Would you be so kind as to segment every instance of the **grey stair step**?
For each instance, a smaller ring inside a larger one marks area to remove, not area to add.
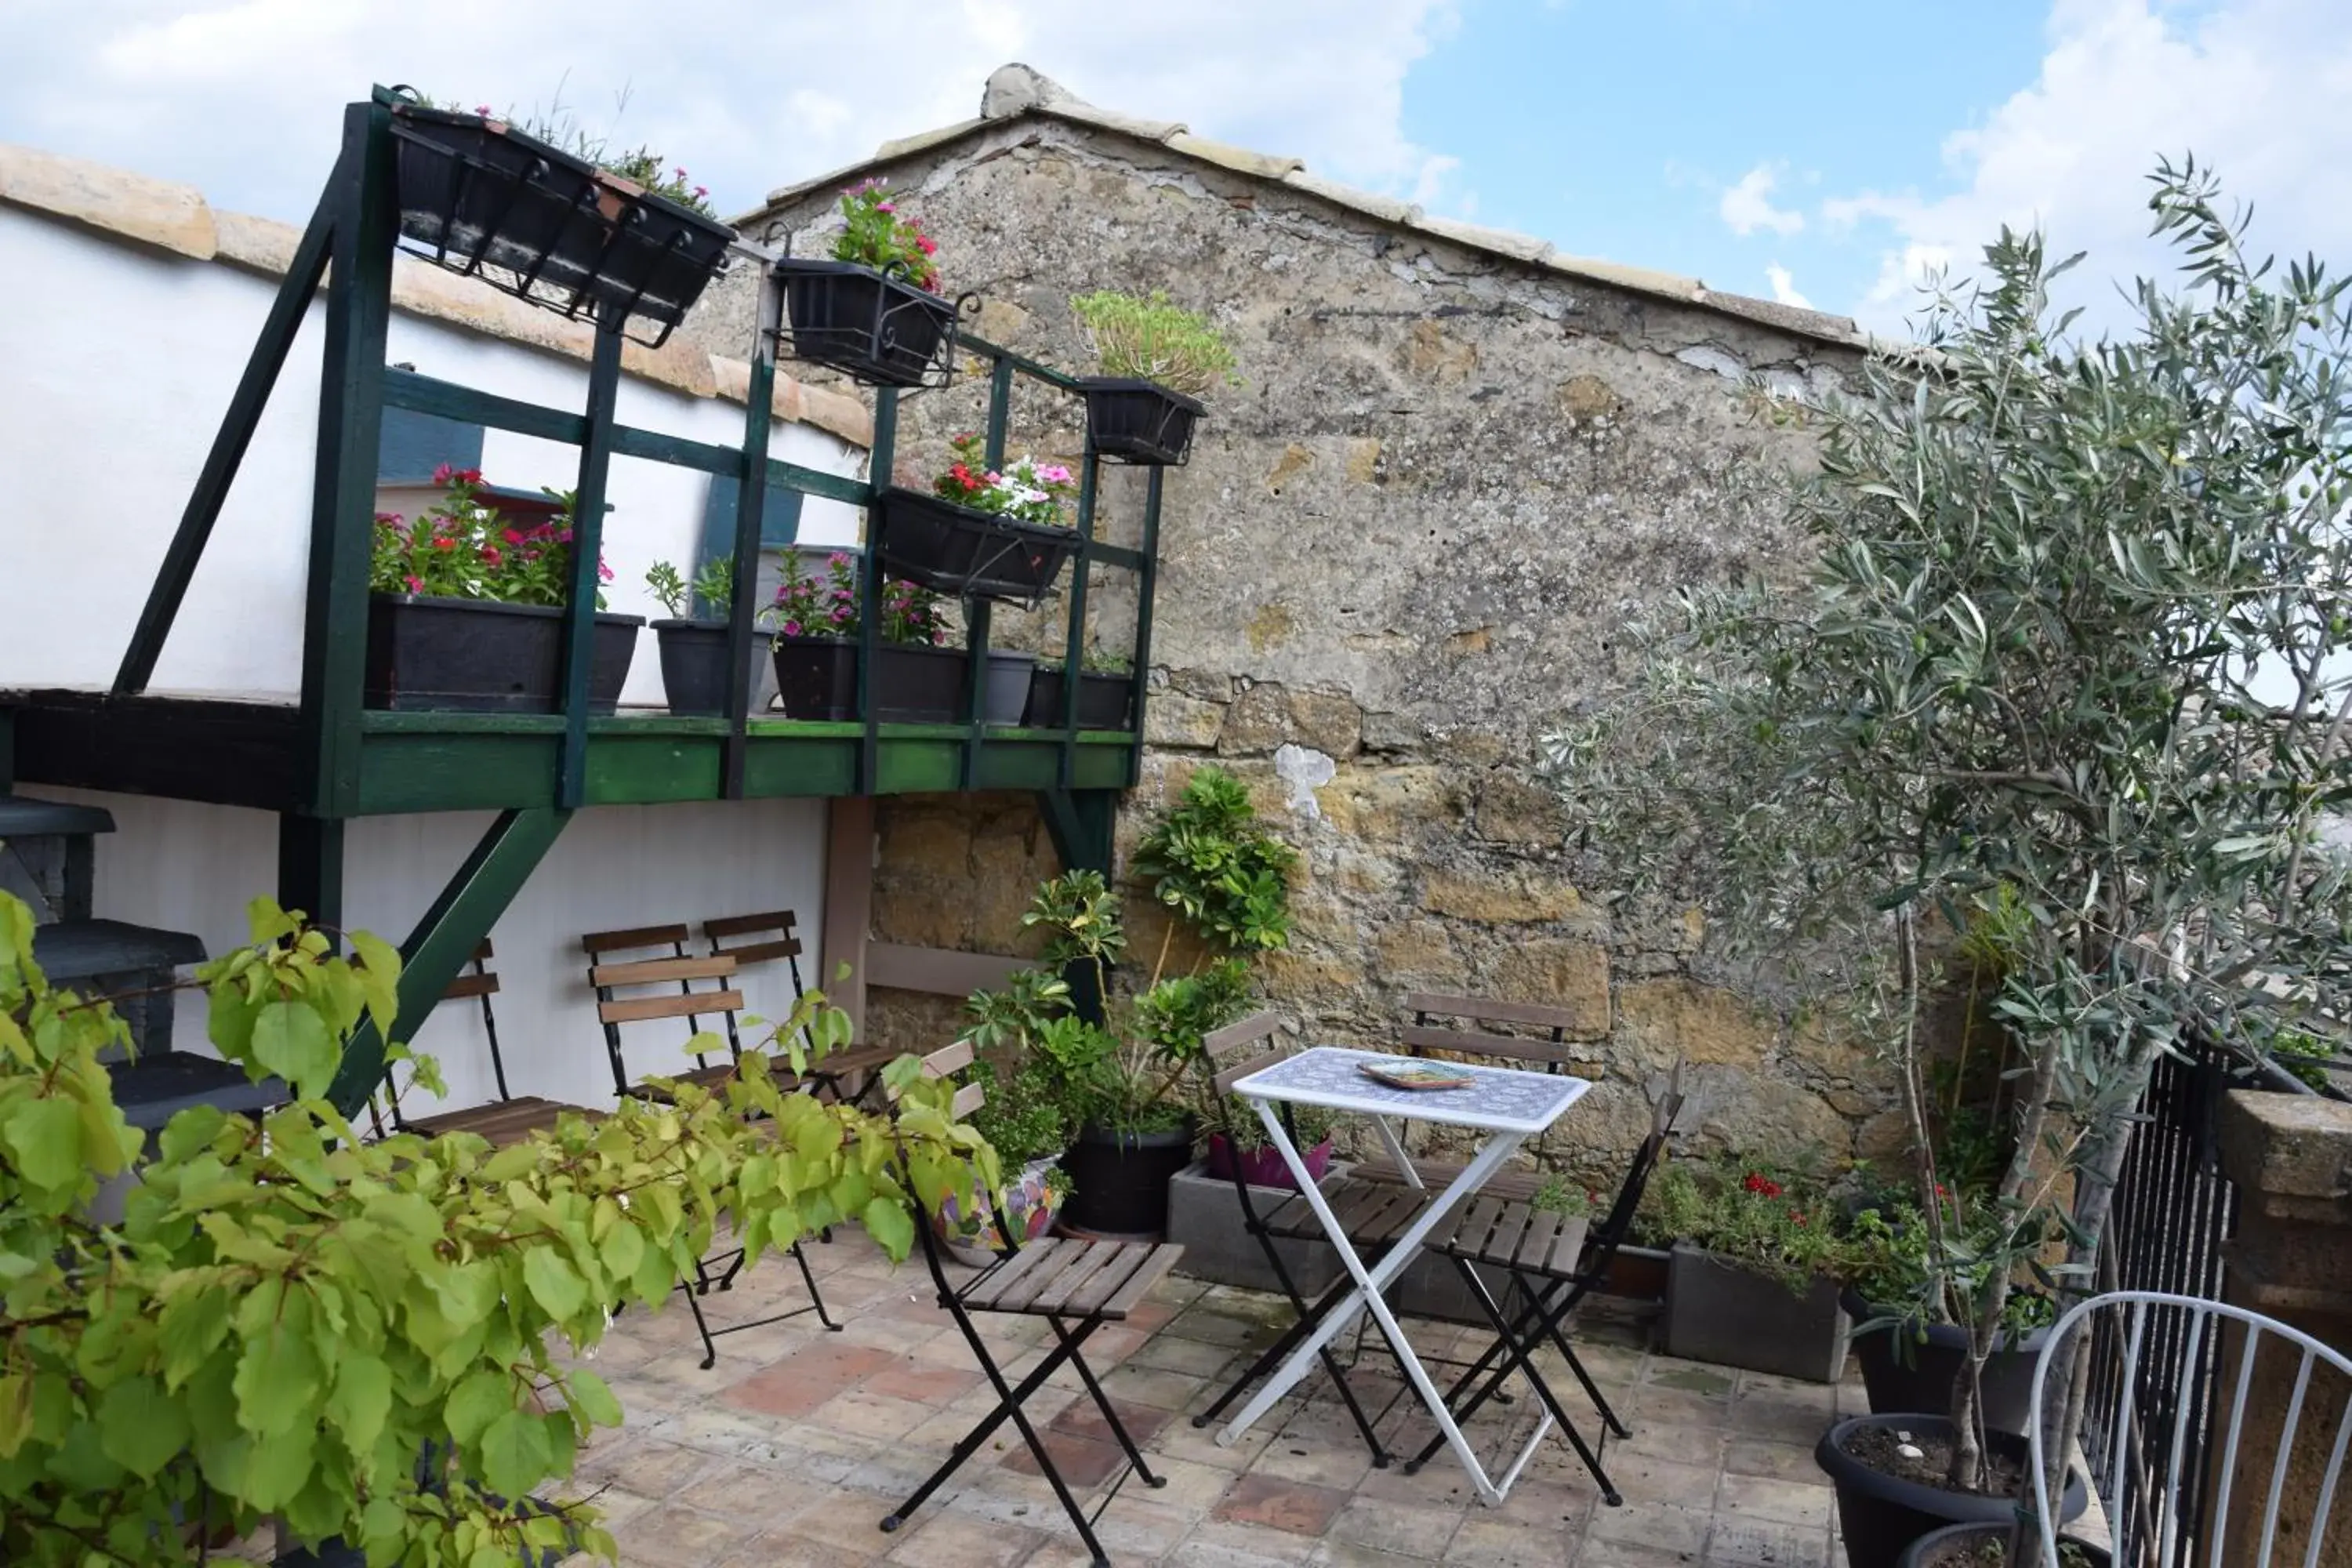
[[[99,807],[27,798],[0,793],[0,841],[40,836],[78,836],[112,833],[116,827],[110,812]]]
[[[202,940],[194,934],[143,927],[121,921],[99,919],[37,926],[33,938],[34,958],[52,984],[61,984],[95,976],[150,973],[203,962],[208,955]]]
[[[176,1111],[198,1104],[211,1104],[231,1112],[256,1111],[284,1103],[290,1098],[287,1084],[272,1077],[254,1083],[237,1065],[184,1052],[166,1051],[109,1066],[116,1101],[130,1125],[152,1131],[163,1128]]]

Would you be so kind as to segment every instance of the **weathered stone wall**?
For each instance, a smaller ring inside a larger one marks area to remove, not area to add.
[[[1410,989],[1472,990],[1573,1006],[1598,1089],[1578,1118],[1574,1142],[1599,1155],[1629,1146],[1647,1125],[1643,1097],[1677,1057],[1690,1062],[1688,1126],[1745,1146],[1811,1143],[1883,1152],[1897,1137],[1880,1084],[1862,1055],[1711,983],[1697,917],[1624,921],[1591,891],[1598,873],[1563,852],[1558,806],[1532,775],[1536,736],[1610,679],[1628,614],[1690,583],[1770,572],[1789,559],[1754,478],[1807,458],[1802,437],[1760,420],[1744,378],[1816,388],[1851,366],[1851,352],[1758,322],[1512,263],[1114,134],[1029,118],[931,148],[884,170],[938,240],[949,286],[982,296],[982,334],[1052,363],[1085,362],[1066,298],[1089,288],[1162,289],[1215,317],[1236,349],[1244,385],[1216,393],[1191,463],[1167,479],[1144,780],[1124,816],[1122,849],[1196,766],[1212,760],[1241,774],[1303,851],[1295,950],[1269,966],[1272,993],[1318,1039],[1381,1040]],[[1025,802],[887,801],[876,934],[893,940],[1011,952],[1028,881],[1052,868],[1052,848]],[[978,426],[986,386],[976,379],[902,403],[899,477],[921,483],[940,466],[946,434]],[[1075,403],[1027,394],[1017,404],[1012,449],[1075,459],[1083,432]],[[1097,571],[1091,590],[1095,637],[1112,650],[1129,646],[1133,601],[1117,572]],[[740,343],[751,301],[750,279],[723,283],[689,330]],[[824,194],[779,211],[773,235],[815,248],[832,201]],[[1142,479],[1116,470],[1104,486],[1108,533],[1132,538]],[[998,614],[998,641],[1058,641],[1059,602],[1033,618]]]

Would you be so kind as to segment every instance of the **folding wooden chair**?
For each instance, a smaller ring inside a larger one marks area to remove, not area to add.
[[[960,1286],[949,1277],[929,1216],[918,1213],[914,1226],[941,1306],[950,1314],[997,1394],[997,1405],[957,1446],[946,1462],[880,1524],[885,1532],[894,1531],[1009,1419],[1014,1424],[1097,1564],[1109,1562],[1091,1525],[1132,1474],[1152,1488],[1164,1487],[1166,1479],[1153,1474],[1080,1352],[1083,1343],[1102,1325],[1124,1321],[1181,1256],[1181,1245],[1041,1238],[1023,1245],[1004,1228],[997,1261]],[[1065,1363],[1073,1367],[1129,1460],[1092,1517],[1082,1510],[1060,1475],[1055,1461],[1021,1406]],[[1013,1314],[1045,1318],[1053,1331],[1055,1344],[1016,1385],[1010,1382],[973,1325],[975,1315]],[[933,1052],[922,1064],[925,1076],[942,1079],[971,1063],[973,1052],[967,1043]],[[959,1089],[952,1109],[959,1119],[978,1109],[985,1092],[976,1084]]]
[[[667,1019],[685,1019],[686,1043],[703,1032],[702,1019],[714,1015],[725,1019],[731,1036],[733,1015],[743,1007],[742,994],[730,984],[736,960],[729,955],[694,956],[687,951],[688,926],[679,924],[585,934],[581,941],[589,959],[589,981],[594,989],[617,1095],[667,1100],[667,1089],[634,1078],[625,1058],[621,1026]],[[690,1083],[715,1091],[733,1076],[738,1051],[730,1045],[728,1060],[713,1064],[704,1053],[695,1054],[695,1068],[655,1071],[651,1077]],[[649,950],[667,955],[613,961],[613,954],[643,953]],[[697,993],[696,981],[713,982],[713,988]]]
[[[1438,1250],[1453,1259],[1498,1337],[1446,1394],[1446,1403],[1458,1425],[1498,1395],[1512,1372],[1523,1373],[1600,1488],[1608,1506],[1620,1506],[1622,1500],[1601,1463],[1607,1437],[1631,1436],[1576,1354],[1561,1326],[1585,1297],[1605,1279],[1615,1253],[1622,1243],[1683,1103],[1677,1082],[1654,1107],[1651,1130],[1639,1148],[1608,1214],[1596,1232],[1583,1219],[1537,1209],[1524,1200],[1482,1197],[1469,1204]],[[1589,1446],[1530,1359],[1547,1342],[1556,1349],[1588,1395],[1603,1425],[1599,1443]],[[1520,1304],[1507,1319],[1477,1271],[1482,1267],[1505,1273]],[[1434,1438],[1405,1466],[1408,1475],[1418,1471],[1442,1447],[1443,1437]]]
[[[787,963],[795,1002],[805,994],[798,960],[804,949],[795,934],[796,912],[788,910],[706,920],[701,928],[711,955],[733,958],[739,977],[751,965],[782,961]],[[835,1053],[811,1065],[804,1082],[817,1094],[852,1103],[873,1092],[880,1081],[877,1071],[898,1054],[888,1047],[866,1045]],[[726,1026],[730,1047],[740,1057],[741,1047],[733,1014],[729,1014]],[[789,1077],[786,1064],[780,1060],[774,1069],[780,1078]]]
[[[737,961],[730,955],[693,956],[687,952],[688,927],[679,924],[586,934],[582,938],[618,1096],[666,1102],[674,1098],[669,1082],[691,1083],[716,1093],[734,1076],[738,1053],[730,1047],[728,1061],[713,1063],[697,1052],[693,1069],[652,1073],[646,1080],[633,1078],[623,1051],[622,1026],[683,1017],[688,1042],[702,1031],[702,1018],[714,1014],[726,1019],[731,1035],[734,1014],[740,1011],[744,997],[730,984]],[[711,1289],[729,1290],[748,1259],[743,1248],[727,1248],[698,1260],[694,1279],[681,1282],[705,1347],[704,1370],[715,1365],[715,1338],[814,1312],[830,1331],[842,1331],[827,1312],[813,1272],[798,1241],[787,1248],[802,1274],[811,1298],[810,1305],[713,1331],[703,1315],[700,1301]],[[669,955],[606,962],[613,954],[666,949]],[[713,989],[694,990],[696,981],[712,982]],[[619,994],[656,989],[653,994]]]
[[[1297,1316],[1293,1326],[1210,1406],[1192,1418],[1196,1428],[1208,1426],[1244,1391],[1286,1360],[1293,1347],[1324,1320],[1352,1286],[1352,1279],[1337,1281],[1318,1301],[1310,1304],[1300,1292],[1276,1243],[1280,1240],[1325,1241],[1326,1234],[1302,1194],[1291,1194],[1261,1211],[1261,1191],[1251,1186],[1236,1161],[1233,1179],[1245,1231],[1255,1239]],[[1360,1254],[1370,1262],[1412,1222],[1426,1196],[1403,1184],[1370,1182],[1352,1174],[1323,1184],[1324,1196]],[[1291,1054],[1286,1044],[1267,1049],[1259,1044],[1276,1034],[1281,1021],[1274,1012],[1261,1012],[1205,1035],[1198,1062],[1207,1079],[1209,1114],[1234,1138],[1229,1092],[1234,1082]],[[1334,1352],[1326,1346],[1318,1357],[1370,1451],[1375,1468],[1386,1468],[1391,1459]],[[1292,1107],[1286,1101],[1278,1108],[1286,1131],[1298,1142]]]
[[[470,973],[462,973],[444,992],[444,1001],[478,999],[499,1099],[481,1105],[412,1119],[403,1112],[399,1090],[388,1068],[385,1076],[385,1096],[394,1130],[431,1137],[459,1131],[475,1132],[499,1148],[522,1141],[533,1131],[551,1128],[566,1110],[591,1117],[600,1114],[589,1108],[511,1093],[504,1071],[492,997],[500,991],[499,977],[488,968],[495,951],[487,938],[472,954]]]

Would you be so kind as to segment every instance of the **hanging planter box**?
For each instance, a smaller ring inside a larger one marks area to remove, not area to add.
[[[877,720],[884,722],[961,722],[968,714],[968,655],[963,649],[887,643],[877,646],[872,689]],[[787,717],[796,720],[845,721],[857,721],[856,676],[859,644],[852,639],[776,637],[773,645],[779,695]]]
[[[1203,403],[1148,380],[1125,378],[1086,378],[1078,383],[1087,411],[1090,439],[1097,455],[1118,461],[1151,466],[1180,465],[1186,462],[1196,423],[1206,412]]]
[[[1124,731],[1131,730],[1132,678],[1127,675],[1082,672],[1079,684],[1076,720],[1080,730]],[[1062,668],[1039,666],[1032,678],[1024,723],[1032,728],[1060,728],[1063,721],[1065,675]]]
[[[858,263],[786,257],[774,264],[785,285],[786,321],[779,334],[792,356],[833,367],[868,384],[900,387],[945,385],[951,376],[958,304]]]
[[[733,229],[490,118],[398,102],[392,109],[401,235],[414,253],[571,317],[635,319],[644,342],[661,344],[726,264]]]
[[[652,622],[657,639],[667,707],[672,714],[704,716],[726,714],[729,697],[728,649],[730,629],[728,623],[704,620],[666,619]],[[749,656],[753,672],[750,713],[754,716],[763,712],[775,694],[770,653],[771,631],[755,628],[751,635]]]
[[[559,711],[563,609],[475,600],[376,593],[370,596],[364,689],[365,705],[371,709],[549,713]],[[588,699],[591,713],[608,716],[615,710],[644,617],[599,612],[594,615]]]
[[[874,505],[874,546],[891,574],[946,595],[1034,603],[1054,585],[1078,540],[1074,530],[1030,523],[970,509],[922,492],[893,487],[879,493]]]

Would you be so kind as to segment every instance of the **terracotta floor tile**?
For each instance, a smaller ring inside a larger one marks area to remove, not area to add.
[[[1358,1495],[1349,1499],[1336,1515],[1327,1531],[1328,1539],[1420,1559],[1434,1560],[1442,1555],[1462,1521],[1462,1515],[1449,1509]]]
[[[1047,1539],[1042,1532],[944,1510],[930,1513],[894,1536],[886,1561],[926,1568],[1011,1568],[1026,1561]]]
[[[623,1522],[613,1533],[623,1558],[661,1568],[701,1568],[749,1542],[758,1531],[752,1525],[671,1503],[649,1510]]]
[[[1171,1412],[1110,1394],[1111,1404],[1129,1436],[1139,1447],[1149,1447],[1152,1440],[1173,1416]],[[1074,1401],[1051,1421],[1050,1429],[1114,1444],[1117,1440],[1100,1409],[1090,1397]]]
[[[1588,1537],[1580,1549],[1576,1561],[1576,1568],[1679,1568],[1698,1560],[1696,1554],[1676,1552],[1629,1542],[1622,1542]]]
[[[1108,1480],[1127,1464],[1124,1453],[1114,1443],[1095,1440],[1048,1428],[1040,1434],[1065,1483],[1075,1492],[1087,1492]],[[1018,1472],[1041,1473],[1034,1455],[1008,1425],[1005,1430],[1013,1443],[1002,1467]]]
[[[1767,1477],[1786,1481],[1820,1483],[1823,1478],[1811,1445],[1777,1442],[1766,1439],[1733,1436],[1725,1445],[1724,1467],[1727,1475]]]
[[[908,1359],[873,1374],[861,1385],[866,1392],[934,1405],[946,1405],[985,1381],[979,1372]]]
[[[812,1343],[796,1351],[765,1369],[728,1387],[721,1397],[730,1404],[772,1415],[794,1417],[806,1415],[831,1398],[894,1363],[895,1357],[874,1348],[852,1344]]]
[[[1451,1568],[1565,1568],[1573,1559],[1578,1542],[1573,1535],[1535,1529],[1517,1523],[1475,1516],[1462,1523],[1442,1561]]]
[[[1834,1517],[1835,1492],[1820,1479],[1798,1481],[1727,1474],[1723,1477],[1717,1504],[1718,1512],[1826,1530]]]
[[[1718,1515],[1710,1535],[1706,1562],[1735,1568],[1827,1568],[1830,1553],[1827,1531]]]
[[[1311,1561],[1314,1546],[1295,1534],[1244,1521],[1211,1520],[1195,1528],[1165,1561],[1187,1568],[1295,1568],[1304,1559]]]
[[[1697,1556],[1706,1550],[1712,1516],[1707,1510],[1681,1508],[1667,1504],[1628,1502],[1621,1508],[1596,1507],[1584,1529],[1588,1539],[1622,1542],[1653,1550]]]
[[[1256,1525],[1297,1535],[1320,1536],[1348,1500],[1347,1491],[1253,1472],[1237,1478],[1211,1514],[1213,1521]]]
[[[822,1482],[776,1473],[774,1467],[719,1461],[698,1479],[675,1495],[677,1501],[710,1513],[751,1523],[761,1530],[779,1529],[808,1509],[823,1503],[834,1495],[833,1488]]]
[[[1123,1365],[1122,1371],[1148,1368],[1188,1375],[1216,1385],[1221,1391],[1227,1378],[1228,1368],[1236,1376],[1244,1364],[1237,1351],[1231,1346],[1160,1332],[1137,1350]]]

